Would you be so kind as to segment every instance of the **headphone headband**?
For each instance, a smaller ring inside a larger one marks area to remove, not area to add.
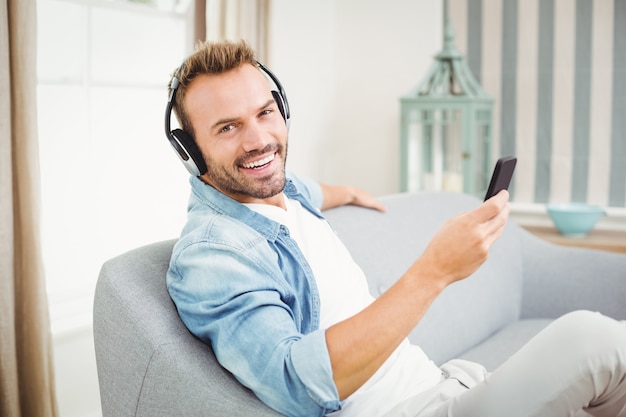
[[[180,81],[177,76],[180,70],[180,68],[175,71],[170,83],[171,92],[170,92],[165,112],[165,134],[170,144],[180,159],[191,175],[200,176],[207,172],[206,163],[192,136],[181,129],[177,129],[171,130],[171,118],[176,94]],[[277,77],[266,67],[256,60],[257,66],[273,83],[276,88],[271,90],[273,97],[288,128],[290,123],[290,111],[285,91]]]

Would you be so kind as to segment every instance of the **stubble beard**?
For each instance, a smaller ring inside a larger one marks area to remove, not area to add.
[[[233,166],[229,168],[215,163],[205,156],[207,164],[207,174],[211,181],[211,185],[223,193],[232,197],[251,197],[255,199],[264,199],[272,197],[283,191],[286,183],[286,178],[285,171],[287,152],[287,145],[277,144],[271,144],[259,151],[251,152],[238,158],[235,162]],[[268,176],[260,178],[251,178],[240,172],[240,165],[254,157],[273,152],[277,153],[274,161],[282,164],[282,166],[272,174]],[[278,162],[277,159],[283,159]]]

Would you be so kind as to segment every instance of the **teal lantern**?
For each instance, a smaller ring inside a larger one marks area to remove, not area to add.
[[[444,48],[436,57],[430,72],[416,88],[401,98],[401,191],[443,191],[462,192],[478,195],[487,189],[491,165],[491,151],[493,100],[481,87],[472,74],[463,57],[454,45],[454,34],[447,13],[447,4],[444,4]]]

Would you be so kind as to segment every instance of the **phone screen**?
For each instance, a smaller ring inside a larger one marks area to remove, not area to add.
[[[484,200],[487,200],[503,189],[508,189],[517,162],[517,158],[513,156],[507,156],[499,159],[496,163]]]

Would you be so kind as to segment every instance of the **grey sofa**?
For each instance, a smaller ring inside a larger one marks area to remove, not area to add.
[[[179,319],[165,287],[165,275],[174,239],[142,247],[108,261],[102,267],[95,295],[93,322],[97,364],[103,413],[103,417],[144,416],[199,416],[234,417],[277,416],[217,363],[210,349],[190,334]],[[489,260],[471,277],[447,288],[410,336],[438,365],[456,356],[480,362],[492,370],[553,319],[567,312],[578,309],[596,310],[619,319],[626,319],[626,255],[556,246],[535,238],[510,221],[503,235],[492,249]],[[383,199],[389,210],[386,214],[354,207],[344,207],[328,211],[326,215],[368,277],[372,293],[379,294],[392,284],[422,251],[431,236],[446,219],[481,204],[478,199],[463,194],[441,193],[418,193],[388,196]]]

